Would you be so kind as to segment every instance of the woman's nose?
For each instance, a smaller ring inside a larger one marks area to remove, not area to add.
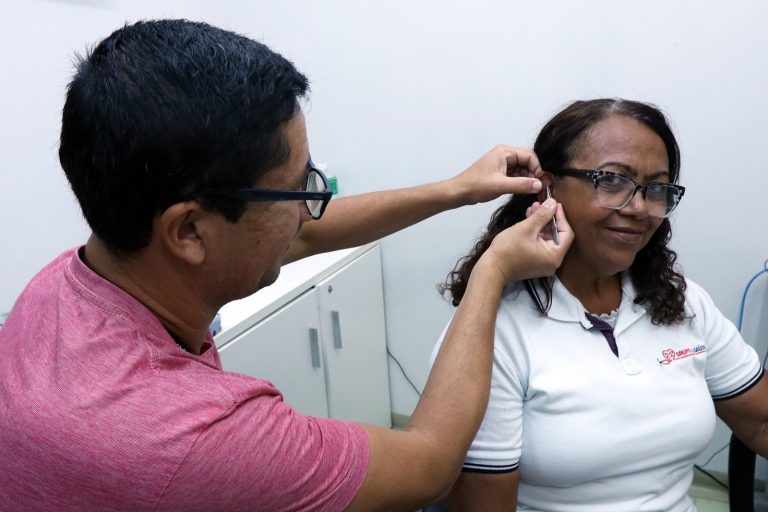
[[[620,210],[623,214],[630,215],[640,218],[645,218],[649,215],[648,212],[647,203],[642,190],[636,190],[628,203]]]

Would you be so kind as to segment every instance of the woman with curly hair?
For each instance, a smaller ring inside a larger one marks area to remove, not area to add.
[[[683,277],[675,263],[677,254],[667,246],[672,234],[669,217],[686,191],[679,182],[680,152],[664,114],[652,105],[615,98],[573,102],[543,126],[534,147],[553,197],[560,203],[576,238],[554,277],[515,283],[507,287],[496,319],[494,368],[490,400],[483,423],[469,451],[460,477],[446,501],[449,510],[508,510],[576,512],[663,511],[688,512],[696,510],[687,493],[692,480],[693,461],[711,441],[717,413],[749,447],[768,456],[768,383],[757,355],[699,286]],[[493,214],[487,230],[467,256],[461,259],[443,287],[457,306],[462,299],[471,270],[497,233],[525,219],[546,196],[516,195]]]

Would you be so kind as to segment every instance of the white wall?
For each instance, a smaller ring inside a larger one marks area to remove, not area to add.
[[[768,69],[764,64],[768,41],[764,26],[768,5],[760,1],[683,3],[664,0],[636,1],[412,1],[363,2],[350,0],[245,2],[89,0],[0,2],[0,59],[3,71],[0,83],[0,220],[5,234],[0,269],[0,312],[7,310],[32,274],[65,248],[81,243],[88,234],[56,159],[60,110],[74,52],[82,50],[128,20],[168,16],[203,20],[253,36],[292,59],[312,80],[313,95],[306,111],[313,158],[338,175],[343,194],[411,185],[446,178],[466,167],[494,144],[530,145],[543,123],[569,100],[602,96],[621,96],[658,103],[670,115],[683,152],[682,183],[689,189],[674,218],[675,246],[686,274],[704,286],[727,315],[736,321],[742,288],[768,257],[765,194],[768,189],[762,137],[768,132]],[[426,382],[428,353],[451,311],[434,290],[486,222],[495,205],[482,205],[444,214],[386,239],[383,244],[388,335],[391,349],[420,388]],[[764,279],[753,286],[745,333],[762,354],[768,348],[768,304]],[[392,365],[394,411],[409,414],[417,397]],[[728,441],[721,430],[708,453]],[[722,454],[708,467],[723,470],[726,462]]]

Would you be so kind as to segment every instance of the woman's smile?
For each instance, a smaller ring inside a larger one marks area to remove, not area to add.
[[[606,226],[605,229],[611,237],[618,241],[628,243],[634,245],[644,241],[646,230],[634,227],[618,226]]]

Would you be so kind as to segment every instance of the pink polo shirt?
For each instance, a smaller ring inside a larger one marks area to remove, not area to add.
[[[361,487],[368,467],[369,449],[366,433],[355,424],[303,416],[284,403],[281,394],[270,382],[222,371],[219,356],[209,336],[206,351],[198,357],[180,349],[155,316],[133,297],[93,272],[81,261],[75,249],[63,254],[34,277],[16,303],[0,333],[0,510],[49,511],[166,511],[343,510]]]

